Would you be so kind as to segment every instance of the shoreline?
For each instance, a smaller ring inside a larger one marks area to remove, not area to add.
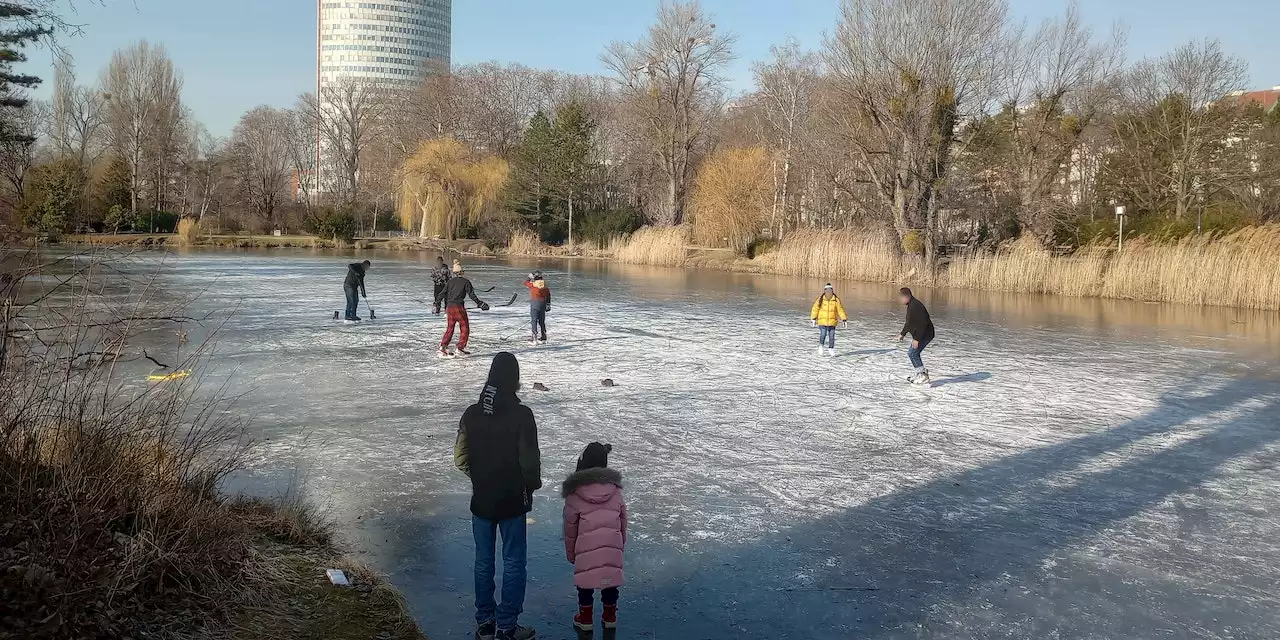
[[[366,238],[344,243],[310,236],[218,235],[185,240],[174,234],[98,234],[65,236],[58,244],[82,246],[249,249],[304,248],[342,251],[391,251],[497,259],[544,259],[596,261],[622,264],[810,278],[976,291],[1035,294],[1069,298],[1091,298],[1270,311],[1280,310],[1280,266],[1273,262],[1270,274],[1254,270],[1254,277],[1275,281],[1225,296],[1218,286],[1206,283],[1231,278],[1217,278],[1215,272],[1240,273],[1238,266],[1222,264],[1224,254],[1251,253],[1249,236],[1204,237],[1193,243],[1163,245],[1136,240],[1136,248],[1117,255],[1108,247],[1085,247],[1069,258],[1039,255],[1021,248],[984,255],[943,259],[936,275],[931,275],[917,259],[904,257],[886,261],[873,246],[859,246],[789,247],[785,244],[751,259],[728,250],[695,247],[668,239],[657,241],[657,253],[636,255],[631,250],[636,238],[608,249],[569,248],[522,242],[519,251],[475,239]],[[1256,227],[1263,240],[1277,227]],[[1184,282],[1188,265],[1199,276]],[[850,258],[867,264],[844,265],[838,262]],[[1186,256],[1213,247],[1215,254]]]

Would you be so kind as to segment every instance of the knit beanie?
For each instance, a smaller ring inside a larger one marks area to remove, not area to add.
[[[463,267],[460,261],[455,259],[453,262],[452,271],[456,274],[463,274]]]
[[[612,449],[612,444],[602,444],[598,442],[592,442],[587,446],[578,460],[576,470],[579,471],[590,468],[602,468],[608,466],[608,455]]]

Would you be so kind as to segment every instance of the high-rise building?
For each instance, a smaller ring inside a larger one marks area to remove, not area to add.
[[[321,92],[326,84],[344,77],[352,77],[389,85],[415,85],[429,64],[448,68],[451,52],[451,0],[379,0],[375,2],[318,0],[317,61],[317,92]]]
[[[352,197],[360,191],[358,183],[359,165],[358,153],[347,142],[354,132],[338,130],[345,126],[354,128],[355,112],[359,107],[353,102],[366,101],[370,93],[416,86],[430,68],[449,69],[451,53],[451,0],[317,0],[317,58],[316,99],[321,115],[317,120],[314,171],[306,173],[314,185],[308,197],[318,200],[321,196],[337,193]]]

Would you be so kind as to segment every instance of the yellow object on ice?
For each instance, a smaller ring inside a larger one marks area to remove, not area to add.
[[[148,381],[167,381],[179,379],[187,377],[193,373],[189,370],[181,370],[166,374],[154,374],[146,376]]]

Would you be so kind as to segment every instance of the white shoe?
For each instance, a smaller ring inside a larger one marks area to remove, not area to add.
[[[834,348],[830,348],[827,353],[828,357],[833,357],[836,355],[836,351]]]
[[[539,342],[536,340],[530,340],[528,343],[529,346],[534,347],[538,346]]]
[[[925,385],[931,385],[931,380],[928,371],[926,370],[917,375],[915,381],[916,384]]]
[[[825,356],[826,354],[826,350],[825,346],[820,346],[819,348],[818,355],[821,356]]]

